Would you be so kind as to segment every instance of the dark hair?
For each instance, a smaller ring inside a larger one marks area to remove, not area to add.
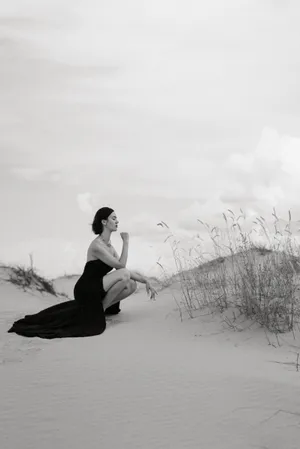
[[[92,225],[92,231],[96,234],[101,234],[103,231],[103,227],[102,220],[107,220],[110,215],[114,212],[114,210],[108,207],[102,207],[96,212]]]

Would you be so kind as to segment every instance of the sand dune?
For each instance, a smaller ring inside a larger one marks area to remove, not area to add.
[[[12,321],[26,313],[34,312],[64,299],[32,292],[24,292],[2,280],[0,287],[0,321],[0,374],[1,396],[0,421],[0,449],[64,449],[101,448],[132,449],[136,448],[243,449],[253,448],[296,449],[300,444],[300,375],[295,366],[295,356],[300,344],[289,336],[284,336],[280,348],[268,344],[263,332],[253,330],[234,332],[224,329],[220,317],[207,315],[181,322],[169,289],[161,292],[156,302],[149,301],[143,290],[123,303],[122,313],[110,320],[106,331],[98,337],[57,340],[28,339],[6,332]],[[72,280],[59,280],[62,289],[70,291]]]

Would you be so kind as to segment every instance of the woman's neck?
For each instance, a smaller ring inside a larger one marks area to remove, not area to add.
[[[106,243],[109,243],[111,235],[111,231],[107,230],[108,229],[104,229],[104,231],[99,235],[102,240]]]

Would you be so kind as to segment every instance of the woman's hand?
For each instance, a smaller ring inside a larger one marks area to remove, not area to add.
[[[125,232],[121,232],[120,235],[122,239],[124,242],[128,242],[129,240],[129,233]]]
[[[146,290],[148,295],[150,295],[150,298],[151,300],[155,300],[155,296],[158,294],[156,290],[154,288],[150,283],[150,282],[147,281],[146,284]]]

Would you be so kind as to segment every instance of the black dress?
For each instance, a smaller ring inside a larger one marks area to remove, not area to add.
[[[74,300],[56,304],[41,311],[35,314],[27,315],[23,318],[16,321],[8,331],[27,337],[38,337],[47,339],[73,337],[81,337],[97,335],[103,333],[106,328],[106,323],[105,314],[113,314],[119,313],[120,309],[120,303],[119,302],[106,309],[105,313],[104,312],[102,301],[106,293],[103,287],[103,277],[113,268],[98,259],[86,262],[83,273],[74,286]]]

